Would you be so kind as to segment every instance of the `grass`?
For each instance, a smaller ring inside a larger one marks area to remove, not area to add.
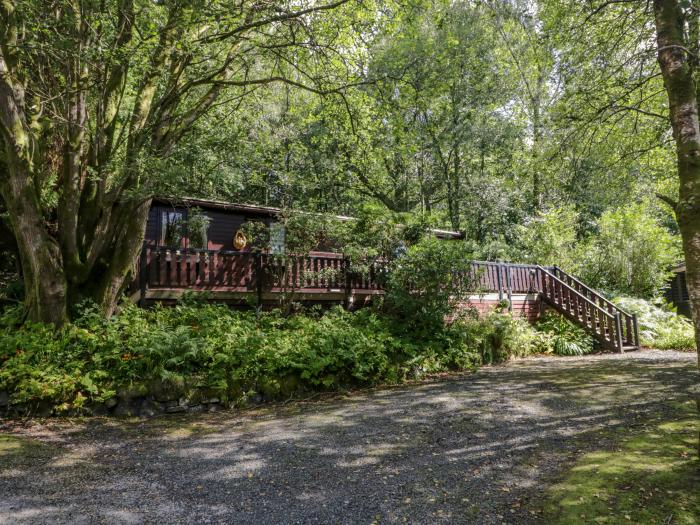
[[[550,488],[547,495],[548,502],[545,506],[545,523],[573,525],[580,524],[653,524],[694,525],[700,521],[700,465],[696,453],[699,425],[695,404],[690,401],[675,405],[671,420],[651,422],[642,432],[624,436],[614,451],[596,451],[584,455],[560,482]]]
[[[7,465],[11,465],[15,463],[32,459],[37,457],[44,456],[50,452],[50,447],[36,440],[23,437],[8,435],[0,435],[0,464]]]

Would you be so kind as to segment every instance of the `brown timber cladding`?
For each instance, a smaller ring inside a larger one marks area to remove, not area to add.
[[[351,273],[342,254],[312,254],[288,259],[284,266],[279,259],[266,253],[166,248],[150,246],[145,242],[139,269],[139,300],[141,304],[177,301],[185,291],[208,292],[212,300],[242,305],[254,298],[257,303],[273,304],[276,296],[284,292],[293,294],[298,301],[308,303],[344,303],[348,308],[364,304],[374,296],[383,294],[384,264],[377,262],[371,265],[366,273]],[[459,272],[462,281],[469,283],[469,289],[474,291],[467,306],[484,314],[502,304],[515,314],[533,321],[539,316],[540,304],[537,293],[536,273],[533,266],[483,262],[472,262],[467,272]]]

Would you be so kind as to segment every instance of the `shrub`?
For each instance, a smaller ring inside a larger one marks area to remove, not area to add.
[[[598,222],[599,233],[591,239],[582,264],[581,276],[589,285],[616,293],[648,298],[655,296],[668,281],[670,266],[678,260],[680,253],[679,241],[649,213],[645,204],[636,204],[605,212]]]
[[[177,388],[184,397],[204,392],[229,404],[243,402],[254,393],[273,399],[309,391],[342,389],[350,386],[400,381],[432,372],[472,369],[481,362],[477,351],[468,346],[460,325],[446,326],[430,335],[416,337],[390,318],[368,309],[352,313],[336,308],[321,316],[319,312],[283,317],[278,311],[257,315],[253,312],[234,312],[221,305],[181,305],[175,307],[144,310],[129,305],[111,319],[103,319],[95,308],[85,307],[75,322],[59,330],[44,325],[26,324],[19,329],[11,325],[9,314],[0,333],[0,391],[9,391],[12,404],[30,411],[43,403],[52,405],[56,411],[78,410],[89,404],[100,403],[125,390],[148,393],[154,384]]]
[[[279,312],[263,313],[232,311],[224,306],[191,302],[174,307],[143,310],[129,304],[111,319],[104,319],[97,308],[84,304],[75,322],[59,330],[49,326],[28,323],[17,329],[11,311],[0,319],[0,391],[7,391],[15,411],[32,412],[39,406],[50,406],[55,413],[80,411],[124,394],[146,396],[165,390],[176,392],[177,398],[215,397],[228,404],[244,403],[253,396],[274,400],[308,392],[345,389],[352,386],[393,383],[431,373],[473,369],[481,364],[496,363],[538,350],[537,333],[526,322],[506,314],[492,314],[482,319],[462,318],[431,332],[413,332],[401,321],[369,308],[352,313],[336,307],[322,315],[318,310],[286,317]]]
[[[409,247],[406,253],[393,261],[387,282],[386,309],[413,333],[430,333],[441,329],[447,316],[454,315],[457,305],[464,303],[474,287],[472,283],[463,281],[462,272],[470,268],[470,253],[462,242],[445,242],[432,237],[427,237]]]
[[[564,356],[578,356],[590,353],[595,349],[595,341],[586,331],[576,326],[560,315],[548,311],[538,322],[536,326],[536,330],[545,337],[538,338],[538,350],[543,353],[552,353]]]
[[[537,351],[537,336],[531,325],[522,319],[513,317],[509,314],[492,313],[480,319],[474,320],[464,320],[459,322],[465,333],[466,345],[479,351],[480,363],[491,364],[505,361],[513,357],[524,357]]]
[[[691,350],[696,348],[693,324],[686,318],[677,314],[672,306],[660,300],[654,302],[642,299],[627,297],[617,297],[612,301],[621,308],[631,313],[637,314],[641,341],[642,345],[662,349]]]

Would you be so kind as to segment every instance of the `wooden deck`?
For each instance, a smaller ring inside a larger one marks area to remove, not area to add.
[[[349,262],[339,254],[313,254],[306,256],[280,258],[266,253],[162,248],[145,245],[139,261],[137,281],[132,289],[132,298],[145,306],[156,302],[175,303],[187,292],[206,293],[209,300],[235,305],[263,308],[279,304],[280,295],[304,304],[341,304],[348,308],[364,306],[383,293],[388,270],[382,262],[374,262],[363,272],[354,272]],[[466,268],[455,271],[457,280],[470,285],[470,304],[483,312],[506,300],[508,308],[516,314],[534,322],[544,305],[550,307],[588,331],[605,346],[621,351],[639,347],[639,337],[636,317],[620,309],[604,297],[574,277],[556,267],[481,261],[472,261]]]
[[[176,300],[186,292],[208,292],[213,299],[237,301],[243,299],[265,302],[273,300],[280,294],[287,293],[304,300],[327,302],[361,302],[370,297],[383,294],[387,270],[382,262],[372,263],[365,272],[354,272],[341,254],[316,254],[288,258],[284,264],[279,258],[267,253],[163,248],[145,245],[139,262],[138,284],[133,290],[137,299],[143,302]],[[467,270],[461,272],[461,278],[471,283],[476,294],[497,293],[499,300],[508,299],[514,294],[526,294],[538,291],[537,275],[532,265],[474,261]]]

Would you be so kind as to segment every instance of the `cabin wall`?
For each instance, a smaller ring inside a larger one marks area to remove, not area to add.
[[[202,209],[203,213],[211,219],[207,232],[208,243],[207,250],[234,250],[233,243],[234,235],[245,221],[256,220],[261,221],[268,225],[272,222],[272,217],[262,216],[258,214],[246,214],[238,212],[222,210]],[[164,212],[181,212],[186,220],[189,208],[178,206],[170,206],[165,204],[155,203],[150,210],[145,232],[145,240],[149,245],[163,246],[162,238],[163,218]],[[183,241],[183,247],[187,247],[186,237]]]
[[[683,270],[682,272],[676,272],[673,278],[670,282],[665,294],[666,299],[674,305],[677,309],[678,313],[690,317],[691,315],[691,310],[686,279],[686,274]]]
[[[269,226],[271,219],[268,217],[248,216],[238,213],[229,212],[221,210],[205,210],[205,213],[211,220],[208,231],[208,248],[214,250],[234,250],[233,243],[235,233],[240,229],[244,222],[251,220],[257,220],[262,221]]]

